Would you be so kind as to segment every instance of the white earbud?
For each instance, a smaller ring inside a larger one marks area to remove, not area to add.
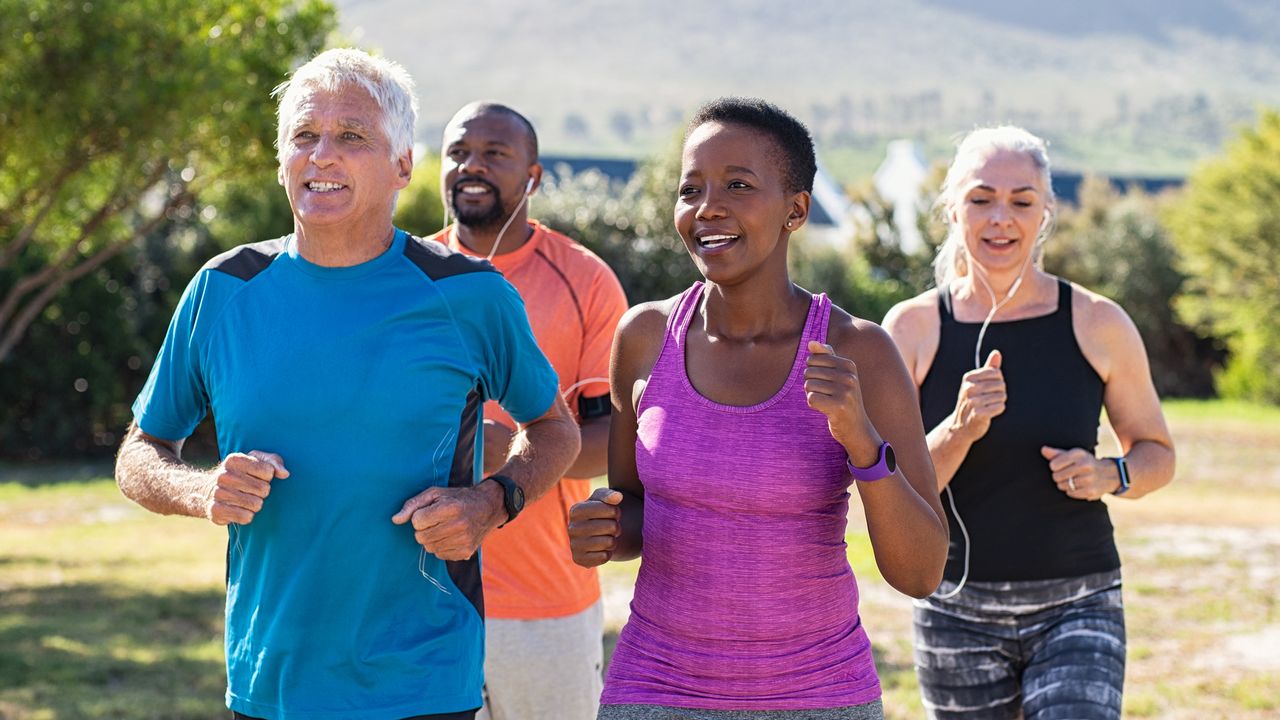
[[[528,195],[532,190],[534,188],[535,180],[533,177],[529,177],[525,190],[525,194]]]

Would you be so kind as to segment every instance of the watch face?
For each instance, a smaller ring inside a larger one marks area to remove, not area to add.
[[[884,461],[886,469],[890,475],[891,474],[896,471],[896,457],[892,446],[886,443],[884,449]]]
[[[525,494],[523,490],[520,486],[513,483],[514,487],[512,495],[512,502],[514,511],[519,512],[523,509],[525,502]]]

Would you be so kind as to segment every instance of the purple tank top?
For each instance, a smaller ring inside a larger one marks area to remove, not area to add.
[[[697,283],[681,296],[638,409],[637,470],[645,489],[642,561],[628,619],[610,664],[601,701],[606,704],[638,703],[721,710],[799,710],[864,704],[881,697],[869,641],[858,616],[858,594],[844,544],[850,482],[844,448],[830,436],[825,415],[807,406],[802,382],[809,339],[825,342],[831,303],[822,293],[813,299],[791,372],[779,393],[758,405],[745,407],[722,405],[699,395],[688,379],[684,359],[686,331],[702,297],[703,283]]]

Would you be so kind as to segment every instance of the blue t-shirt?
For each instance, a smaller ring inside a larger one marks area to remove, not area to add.
[[[492,266],[398,231],[388,251],[361,265],[328,269],[300,257],[293,236],[236,248],[210,261],[187,286],[150,376],[133,409],[142,431],[165,440],[185,439],[212,410],[221,454],[256,450],[278,453],[292,475],[272,481],[271,492],[251,524],[229,527],[226,638],[229,708],[247,715],[282,720],[384,719],[468,710],[482,705],[483,607],[478,559],[447,563],[421,551],[410,526],[390,522],[405,500],[431,486],[468,486],[479,480],[481,407],[486,399],[496,399],[521,423],[545,414],[557,393],[556,375],[535,342],[519,295]]]

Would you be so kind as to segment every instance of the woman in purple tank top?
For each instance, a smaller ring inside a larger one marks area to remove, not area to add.
[[[763,101],[731,98],[715,101],[698,111],[685,138],[674,225],[705,280],[672,299],[638,305],[623,318],[613,348],[609,485],[570,511],[570,534],[575,560],[586,567],[643,556],[629,621],[622,631],[606,679],[599,718],[875,718],[883,716],[870,642],[858,615],[858,593],[844,543],[850,484],[857,486],[880,572],[892,586],[913,597],[925,597],[939,585],[948,537],[911,379],[886,332],[791,283],[786,267],[788,238],[807,221],[816,166],[809,132],[789,114]]]

